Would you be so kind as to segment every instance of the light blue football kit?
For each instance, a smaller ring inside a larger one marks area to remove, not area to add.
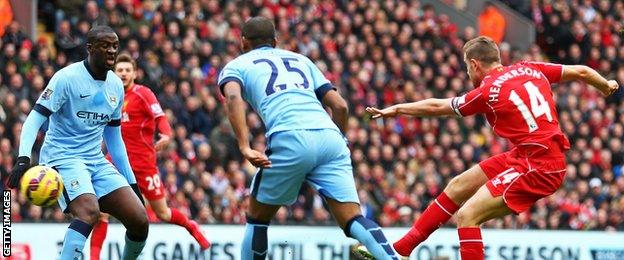
[[[238,57],[227,64],[220,73],[218,83],[223,93],[224,84],[234,81],[241,85],[243,97],[261,117],[267,129],[267,149],[266,153],[273,167],[259,169],[252,182],[251,195],[259,202],[272,205],[289,205],[295,202],[302,183],[305,181],[322,195],[340,202],[350,202],[359,203],[352,172],[350,153],[344,137],[324,109],[320,101],[333,87],[316,66],[305,56],[292,52],[263,45]],[[377,259],[397,259],[393,250],[377,224],[359,215],[348,221],[344,230],[347,236],[357,239],[367,247]],[[241,259],[248,260],[265,259],[268,253],[268,243],[267,232],[269,224],[248,217],[241,249]]]
[[[65,187],[62,198],[58,200],[61,207],[66,213],[68,203],[80,195],[87,193],[95,194],[99,198],[123,186],[128,186],[128,181],[105,158],[102,152],[101,146],[104,129],[107,125],[119,125],[124,93],[123,83],[112,71],[108,71],[105,80],[94,80],[92,73],[88,70],[87,63],[83,61],[72,64],[60,70],[54,75],[36,103],[34,110],[45,116],[49,116],[49,127],[40,154],[39,163],[53,167],[61,174]]]
[[[121,112],[124,94],[123,82],[112,71],[108,71],[102,79],[89,70],[88,62],[84,60],[70,65],[56,72],[39,98],[24,123],[20,137],[19,157],[30,157],[32,147],[40,127],[48,119],[49,125],[40,154],[39,164],[50,166],[58,171],[64,183],[64,190],[58,204],[65,213],[69,212],[68,204],[82,194],[93,194],[99,199],[116,190],[130,184],[135,184],[136,180],[129,164],[121,134]],[[65,235],[60,260],[66,260],[82,258],[82,252],[86,240],[92,229],[91,225],[74,217]],[[136,252],[140,252],[146,241],[128,240],[127,234],[123,254],[124,259],[136,257]],[[102,153],[101,144],[104,139],[115,166],[108,162]]]
[[[251,195],[262,203],[276,205],[289,205],[295,202],[301,186],[304,180],[323,195],[341,202],[359,202],[354,183],[350,158],[350,152],[342,135],[319,101],[333,87],[316,66],[305,56],[288,51],[265,46],[253,50],[238,57],[227,64],[220,73],[218,83],[222,88],[228,81],[236,81],[241,85],[243,97],[261,117],[267,129],[267,155],[272,163],[272,167],[259,170],[252,182]]]

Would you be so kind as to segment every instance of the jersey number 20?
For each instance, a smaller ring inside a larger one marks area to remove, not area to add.
[[[278,69],[274,62],[268,59],[259,59],[252,62],[256,64],[263,62],[268,64],[271,68],[272,72],[266,87],[265,93],[268,96],[276,92],[276,89],[285,90],[288,86],[285,84],[274,85],[278,75]],[[306,89],[309,87],[309,83],[303,71],[298,68],[290,63],[292,61],[298,62],[298,59],[294,58],[288,58],[286,57],[281,59],[287,71],[297,73],[302,77],[303,81],[301,84],[295,83],[295,86],[300,87]]]
[[[540,92],[538,88],[530,81],[523,84],[528,94],[530,101],[531,108],[530,110],[524,102],[517,93],[513,89],[510,93],[509,99],[513,102],[521,113],[529,128],[529,133],[533,132],[538,129],[538,126],[535,119],[536,118],[543,115],[546,115],[548,121],[551,122],[553,118],[552,117],[550,108],[548,103]]]

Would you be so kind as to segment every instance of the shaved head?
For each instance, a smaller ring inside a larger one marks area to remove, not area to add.
[[[87,34],[87,43],[91,43],[91,44],[95,43],[98,39],[104,35],[107,35],[116,34],[114,30],[111,27],[103,25],[99,25],[90,29]]]
[[[246,50],[252,49],[258,46],[267,44],[275,46],[275,42],[276,32],[275,26],[271,20],[265,17],[258,17],[260,16],[251,18],[243,24],[242,31],[242,35],[247,43],[243,43]]]
[[[275,38],[275,27],[273,23],[270,19],[263,17],[254,17],[245,22],[242,28],[242,36],[248,39],[248,40],[269,39]]]

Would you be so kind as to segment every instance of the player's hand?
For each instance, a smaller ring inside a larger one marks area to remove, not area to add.
[[[11,171],[11,175],[9,176],[8,187],[10,188],[14,188],[19,186],[20,179],[21,179],[24,174],[28,169],[30,166],[30,158],[26,156],[21,156],[17,158],[16,162]]]
[[[603,91],[603,95],[605,96],[609,96],[614,93],[619,89],[619,85],[617,81],[615,80],[609,80],[608,83],[608,87],[606,91]]]
[[[246,148],[241,150],[242,155],[255,166],[257,167],[264,168],[269,168],[271,167],[271,163],[268,158],[265,154],[257,151],[250,148]]]
[[[371,114],[373,119],[379,118],[382,117],[393,117],[397,115],[397,110],[395,106],[392,106],[381,110],[373,107],[368,107],[367,106],[366,111]]]
[[[166,148],[168,148],[167,147],[171,141],[171,137],[167,135],[159,133],[159,140],[155,143],[154,147],[156,151],[160,151]]]

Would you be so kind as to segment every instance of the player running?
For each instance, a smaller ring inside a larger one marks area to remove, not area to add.
[[[184,227],[196,240],[200,244],[200,248],[204,250],[210,247],[210,243],[201,232],[198,224],[194,221],[189,219],[176,209],[169,208],[166,201],[165,194],[159,175],[156,160],[156,151],[165,148],[170,142],[172,135],[172,130],[160,105],[152,91],[148,87],[133,83],[136,77],[136,63],[128,54],[120,54],[117,58],[114,70],[115,74],[121,78],[125,91],[121,122],[122,136],[127,149],[129,161],[141,192],[147,200],[159,219],[166,222]],[[106,236],[108,221],[108,214],[102,214],[99,223],[94,226],[91,242],[91,260],[98,260],[102,246]],[[153,140],[155,128],[159,130],[159,140],[153,145]]]
[[[241,253],[242,260],[265,259],[267,252],[267,231],[269,223],[281,205],[289,205],[295,202],[302,183],[306,181],[324,197],[338,223],[348,237],[354,238],[365,244],[378,259],[396,259],[395,254],[378,225],[362,216],[352,174],[350,152],[340,131],[345,131],[347,126],[347,104],[320,71],[306,56],[276,48],[275,27],[269,19],[262,17],[255,17],[248,20],[242,27],[242,48],[246,53],[229,62],[220,73],[218,84],[226,99],[227,113],[236,135],[241,153],[254,165],[260,168],[252,182],[250,203]],[[261,117],[267,128],[267,154],[250,149],[248,127],[246,122],[245,99]],[[331,119],[322,106],[328,106],[332,111]]]
[[[535,62],[522,62],[509,66],[502,66],[498,48],[492,40],[482,36],[468,41],[463,48],[465,62],[468,68],[468,74],[474,86],[479,86],[463,96],[446,99],[428,99],[416,102],[396,105],[381,110],[370,107],[366,109],[375,118],[401,115],[424,116],[469,116],[483,112],[496,134],[509,140],[515,147],[510,151],[489,158],[452,179],[444,190],[425,210],[407,234],[393,245],[395,250],[403,256],[409,256],[414,248],[428,237],[432,232],[445,223],[456,213],[460,246],[461,259],[484,259],[483,243],[479,226],[486,221],[513,213],[518,214],[530,208],[535,201],[550,195],[559,188],[565,176],[566,166],[564,152],[570,148],[569,142],[560,129],[550,84],[572,80],[581,80],[595,87],[607,96],[619,89],[615,80],[608,81],[591,68],[580,65],[574,66]]]
[[[87,46],[88,56],[86,60],[72,64],[56,72],[34,106],[24,123],[20,137],[19,156],[12,170],[9,182],[9,187],[16,187],[21,177],[30,166],[30,155],[37,133],[44,122],[49,119],[49,125],[40,154],[39,164],[50,166],[59,172],[65,185],[63,192],[63,199],[59,200],[60,207],[66,213],[71,213],[74,218],[71,222],[64,238],[60,259],[65,260],[82,259],[82,251],[86,240],[99,218],[101,210],[114,216],[122,222],[127,229],[123,254],[123,259],[136,259],[143,249],[148,233],[148,222],[145,208],[137,196],[138,188],[127,156],[120,129],[123,98],[123,83],[111,70],[114,66],[119,44],[118,36],[109,26],[96,26],[87,33]],[[116,166],[111,165],[105,158],[100,148],[103,138]]]

